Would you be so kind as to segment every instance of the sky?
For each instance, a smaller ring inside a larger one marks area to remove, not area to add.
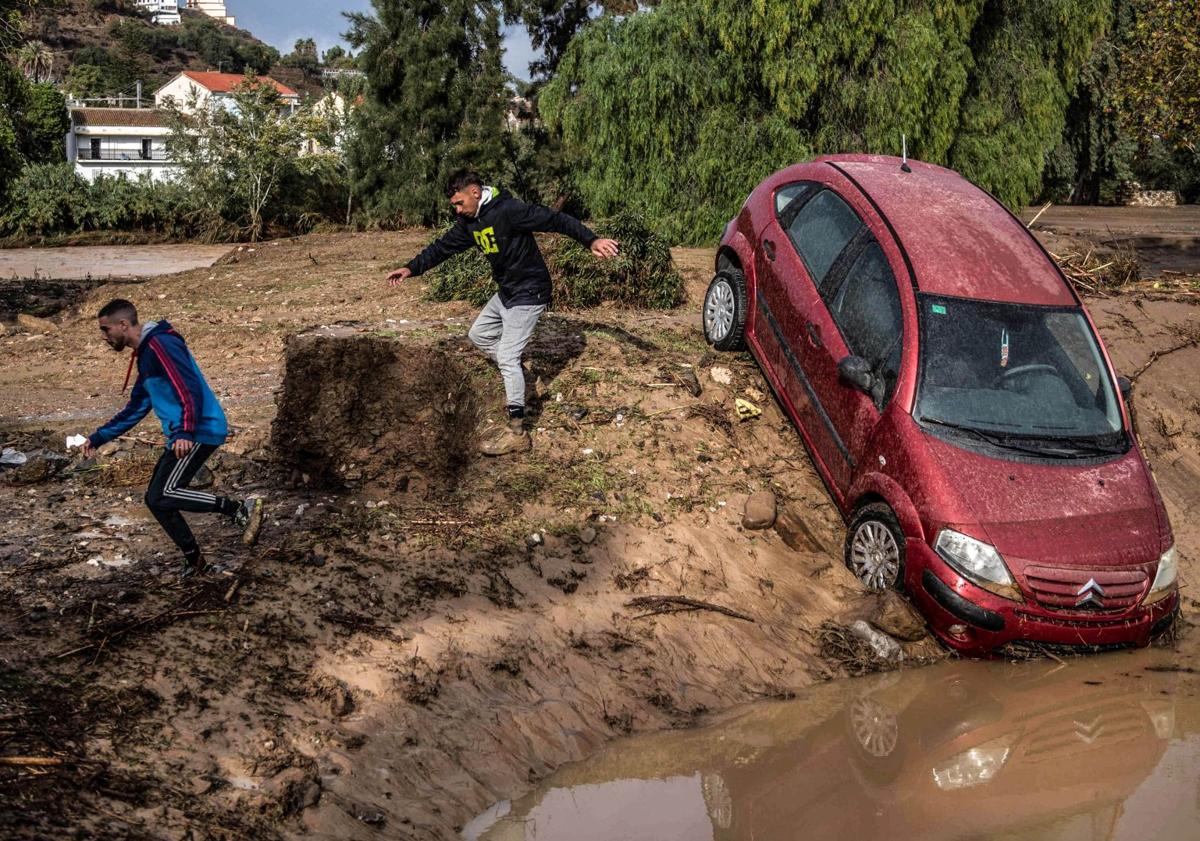
[[[295,42],[302,38],[312,37],[322,53],[335,43],[347,47],[342,35],[348,27],[342,11],[370,12],[371,8],[370,0],[225,0],[227,13],[235,17],[238,26],[279,50],[283,55],[291,52]],[[505,65],[510,72],[523,79],[529,79],[528,64],[534,55],[524,28],[518,27],[505,30]]]

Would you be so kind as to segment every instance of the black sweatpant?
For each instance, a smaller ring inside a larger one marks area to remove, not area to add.
[[[172,540],[189,560],[195,560],[200,551],[194,535],[180,512],[219,513],[230,516],[238,509],[234,500],[187,488],[189,483],[210,455],[217,450],[217,445],[197,444],[181,458],[177,459],[169,445],[159,460],[145,495],[145,504]]]

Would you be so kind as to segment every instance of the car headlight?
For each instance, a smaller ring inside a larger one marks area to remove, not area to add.
[[[1019,591],[999,552],[991,545],[949,528],[944,528],[939,533],[934,545],[935,551],[958,572],[977,585],[997,595],[1019,601],[1023,601]]]
[[[1177,573],[1178,569],[1176,548],[1174,545],[1160,556],[1156,577],[1143,604],[1152,604],[1165,598],[1176,589]]]
[[[982,784],[990,781],[1001,769],[1009,757],[1011,748],[1004,736],[965,751],[932,769],[932,774],[935,784],[943,791],[955,790]]]

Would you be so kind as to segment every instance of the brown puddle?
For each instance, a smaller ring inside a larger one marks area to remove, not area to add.
[[[625,740],[585,762],[564,767],[524,799],[497,804],[463,828],[469,841],[703,841],[707,839],[1027,839],[1063,841],[1138,839],[1200,840],[1200,677],[1169,651],[1140,651],[1055,662],[1003,663],[961,662],[816,686],[793,701],[762,704],[706,728]]]

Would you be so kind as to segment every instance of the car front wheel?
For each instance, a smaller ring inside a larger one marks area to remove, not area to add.
[[[872,503],[861,508],[851,522],[846,541],[844,555],[846,565],[867,589],[877,591],[900,588],[903,577],[905,554],[904,536],[894,512],[884,503]]]
[[[732,351],[744,348],[744,337],[747,303],[747,295],[744,275],[739,269],[727,267],[720,270],[710,284],[705,296],[702,315],[704,335],[707,342],[717,350]]]

